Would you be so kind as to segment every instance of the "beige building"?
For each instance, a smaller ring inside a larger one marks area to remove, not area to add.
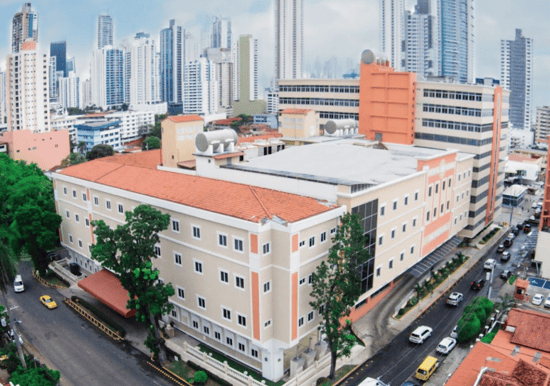
[[[537,112],[535,130],[535,142],[540,143],[548,143],[548,137],[550,134],[550,106],[542,106],[537,108]]]
[[[204,129],[204,121],[199,115],[185,115],[183,116],[171,116],[162,121],[162,151],[164,163],[166,167],[176,168],[179,163],[195,159],[192,155],[195,149],[195,137],[198,133],[202,133]]]
[[[317,115],[313,110],[305,109],[285,109],[280,114],[280,125],[279,130],[283,137],[292,138],[305,138],[319,136],[319,125]]]

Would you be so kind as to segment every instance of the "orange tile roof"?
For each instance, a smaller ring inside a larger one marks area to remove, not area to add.
[[[102,158],[69,167],[60,172],[60,174],[94,182],[108,186],[192,207],[257,223],[275,216],[285,221],[294,222],[329,211],[334,207],[327,206],[312,198],[292,194],[268,189],[202,177],[186,175],[158,170],[151,167],[156,161],[149,159],[151,153],[156,153],[156,157],[160,157],[158,150],[140,153]]]
[[[170,116],[166,119],[173,121],[171,122],[179,123],[186,122],[199,121],[203,121],[203,118],[198,115],[179,115],[177,116]]]
[[[268,133],[263,135],[244,137],[239,137],[238,140],[238,144],[245,143],[251,143],[257,140],[267,140],[271,138],[278,138],[282,137],[282,134],[277,132],[272,132],[274,133]]]
[[[128,318],[136,314],[136,310],[128,310],[126,306],[128,299],[128,291],[124,289],[117,276],[110,271],[104,269],[78,282],[78,286],[123,316]]]
[[[93,113],[85,115],[85,117],[92,118],[97,118],[104,117],[109,113]]]
[[[233,117],[235,118],[230,118],[217,120],[213,122],[214,124],[223,125],[229,125],[234,122],[240,121],[243,119],[239,117]]]
[[[545,352],[550,353],[550,316],[542,313],[533,311],[516,309],[512,309],[509,313],[506,322],[506,326],[511,326],[516,328],[510,341],[512,343]]]
[[[281,114],[295,114],[304,115],[308,114],[308,113],[313,110],[307,109],[286,109],[282,111],[281,110]]]
[[[135,166],[150,169],[156,170],[158,165],[162,163],[161,154],[161,149],[156,149],[154,150],[144,151],[136,153],[128,154],[121,155],[119,154],[109,157],[102,158],[103,161],[117,164],[122,165]]]
[[[542,386],[546,385],[548,377],[548,373],[537,367],[521,359],[514,369],[511,375],[511,377],[517,380],[521,385],[530,386]]]

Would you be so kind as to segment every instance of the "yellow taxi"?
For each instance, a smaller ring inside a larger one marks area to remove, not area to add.
[[[53,309],[57,308],[57,305],[55,301],[48,295],[44,295],[40,297],[40,302],[44,305],[49,309]]]

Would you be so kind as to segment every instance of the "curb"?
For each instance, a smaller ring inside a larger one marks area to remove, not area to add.
[[[33,278],[43,285],[54,289],[66,288],[66,287],[58,285],[51,284],[46,281],[46,280],[42,278],[38,275],[37,271],[32,271],[32,274]]]
[[[161,367],[160,368],[153,364],[152,362],[148,361],[148,365],[152,367],[160,373],[168,378],[177,384],[181,386],[191,386],[191,384],[172,372],[161,365]]]
[[[84,316],[86,320],[90,321],[93,325],[97,327],[107,335],[111,338],[116,341],[121,341],[125,339],[119,335],[119,334],[113,331],[106,325],[75,302],[70,299],[66,298],[64,301],[67,305],[77,311],[80,315]]]

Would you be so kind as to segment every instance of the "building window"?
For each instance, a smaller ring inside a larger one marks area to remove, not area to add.
[[[215,339],[219,341],[221,341],[221,333],[217,331],[215,331],[214,334]]]
[[[335,234],[337,229],[336,228],[332,228],[330,232],[331,235]]]
[[[233,339],[229,337],[226,337],[226,344],[232,347],[233,345]]]
[[[199,329],[199,325],[198,321],[194,320],[192,322],[193,328],[197,329],[197,330]]]
[[[313,281],[313,274],[310,274],[308,277],[308,285],[312,285]]]
[[[378,267],[376,270],[376,277],[379,277],[381,274],[381,267]]]
[[[442,186],[442,190],[445,190],[446,181],[443,181]]]
[[[400,261],[403,261],[404,259],[404,252],[401,252],[400,255]]]
[[[408,201],[409,197],[408,195],[404,197],[404,205],[406,206],[408,205]]]
[[[192,228],[192,237],[196,239],[201,239],[201,236],[200,227],[194,226]]]
[[[448,183],[449,188],[451,188],[451,180],[452,182],[451,178],[449,178]]]
[[[427,212],[426,221],[428,221],[430,220],[430,212],[429,211]]]
[[[63,187],[63,191],[64,195],[67,195],[67,187]]]
[[[245,251],[244,250],[243,241],[244,240],[235,238],[234,241],[234,250],[241,252]]]
[[[78,242],[78,246],[81,248],[83,248],[83,245],[82,240],[79,239]]]
[[[410,251],[411,254],[415,253],[414,252],[414,246],[415,245],[411,246]]]
[[[238,317],[237,321],[238,325],[243,326],[241,327],[246,327],[247,325],[246,317],[241,315],[238,315]]]
[[[173,218],[172,223],[172,231],[178,233],[179,233],[180,229],[179,225],[180,225],[178,220],[174,220]]]
[[[73,236],[71,235],[69,235],[69,239],[70,243],[73,243]]]
[[[255,358],[258,358],[259,357],[259,353],[258,350],[252,349],[251,350],[251,356]]]
[[[436,184],[435,187],[435,192],[437,195],[438,192],[439,184]]]
[[[382,245],[383,243],[383,236],[380,236],[378,240],[379,240],[378,245]]]
[[[304,317],[300,317],[298,320],[298,327],[299,327],[303,326],[304,322]]]
[[[207,335],[211,334],[210,333],[209,327],[207,326],[203,326],[203,332]]]
[[[110,200],[106,200],[105,205],[106,205],[106,209],[111,210],[111,204]]]
[[[313,236],[314,237],[310,237],[309,240],[309,246],[310,248],[314,246],[315,244],[315,237]]]
[[[240,351],[244,352],[246,351],[245,346],[244,344],[239,342],[238,345],[239,352]]]
[[[78,224],[79,222],[79,215],[77,214],[75,214],[75,220]]]
[[[428,196],[431,197],[432,193],[432,187],[430,186],[428,190]]]
[[[99,198],[96,196],[94,196],[94,204],[95,206],[99,206]]]
[[[235,276],[235,286],[238,288],[244,289],[245,285],[245,281],[243,277]]]
[[[437,208],[434,208],[433,215],[434,220],[437,216]]]
[[[174,260],[176,265],[181,266],[182,264],[182,255],[178,253],[174,253]]]
[[[450,207],[450,201],[447,201],[446,207],[448,211]]]
[[[414,198],[416,202],[417,200],[418,202],[419,193],[420,192],[415,192]]]
[[[197,301],[198,307],[205,310],[206,308],[206,302],[204,298],[200,296],[197,295]]]
[[[202,262],[198,261],[195,261],[194,264],[194,272],[202,274],[203,272],[203,267]]]
[[[74,198],[78,197],[77,196],[77,191],[73,189],[72,192],[73,199]]]
[[[391,269],[393,269],[393,259],[389,260],[388,268]]]
[[[178,298],[182,299],[183,301],[185,298],[185,290],[183,288],[179,287],[177,287],[177,294]]]
[[[302,277],[299,281],[299,284],[300,286],[304,284],[305,284],[306,280],[305,276],[303,279]]]
[[[322,232],[320,236],[320,241],[321,243],[325,242],[327,237],[327,233],[326,232]]]
[[[264,323],[264,328],[266,328],[270,326],[272,322],[273,321],[269,320]]]
[[[267,243],[263,244],[262,251],[263,249],[263,254],[265,255],[270,253],[270,243]]]
[[[394,200],[393,203],[393,211],[397,210],[397,200]]]
[[[86,218],[85,221],[85,225],[88,227],[90,224],[90,222],[88,218]]]
[[[118,204],[118,213],[122,214],[124,213],[124,209],[122,204]]]
[[[222,308],[222,317],[227,320],[231,320],[231,310],[224,308]]]
[[[405,233],[406,231],[406,223],[402,225],[402,232]]]
[[[395,237],[396,231],[397,230],[393,229],[391,231],[391,239],[394,239]]]
[[[67,209],[66,213],[66,217],[69,218],[70,218],[70,213]]]
[[[155,245],[154,248],[155,256],[159,258],[161,257],[161,247],[159,245]]]
[[[380,208],[380,215],[381,217],[385,215],[385,205],[381,205]]]
[[[314,311],[312,311],[308,313],[307,318],[308,322],[311,322],[315,317]]]
[[[219,246],[226,247],[227,247],[227,235],[222,234],[218,234],[218,240]]]
[[[267,293],[271,291],[271,281],[268,281],[264,283],[263,288],[264,293]]]
[[[305,240],[301,240],[299,243],[299,247],[301,248],[301,247],[305,246]]]
[[[229,283],[229,278],[228,280],[229,275],[228,272],[224,271],[220,271],[220,281],[224,283]]]
[[[85,203],[87,200],[87,195],[84,191],[82,194],[82,199]]]
[[[171,312],[171,317],[177,319],[177,313],[176,309],[172,309]]]

